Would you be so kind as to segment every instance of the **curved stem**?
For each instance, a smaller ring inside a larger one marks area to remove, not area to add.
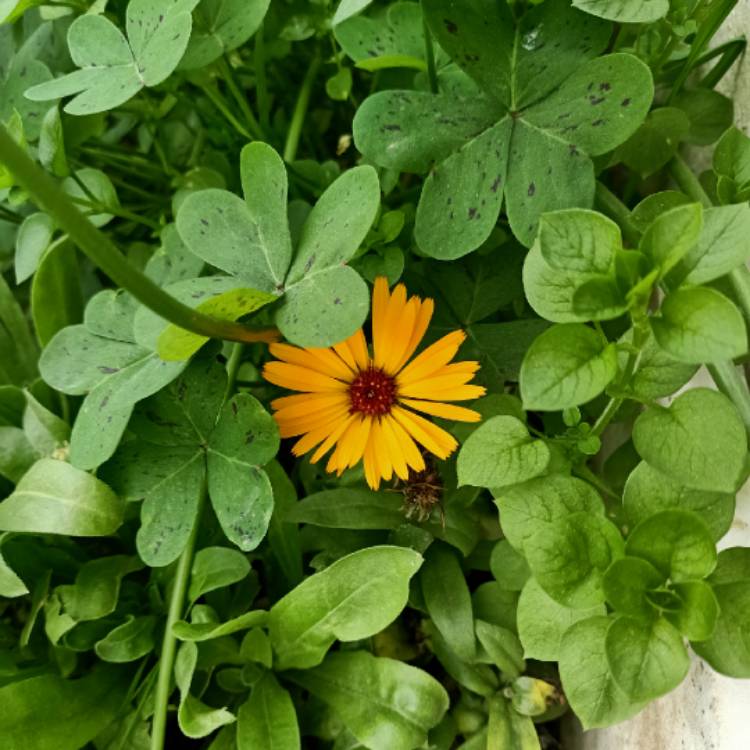
[[[57,224],[71,239],[114,283],[130,292],[136,299],[162,317],[180,327],[200,335],[234,341],[250,342],[275,340],[278,336],[276,329],[253,330],[235,322],[218,320],[194,310],[175,299],[129,263],[109,238],[86,219],[73,202],[57,185],[23,150],[8,133],[4,126],[0,125],[0,160],[41,209],[50,214]]]
[[[668,168],[670,173],[680,188],[686,195],[706,208],[712,207],[712,202],[695,174],[685,161],[678,153],[669,161]]]
[[[321,59],[317,55],[310,65],[303,80],[289,127],[283,153],[284,162],[295,161],[303,124],[306,116],[313,84],[321,64]]]
[[[188,587],[201,516],[207,497],[206,479],[204,475],[202,487],[192,529],[186,545],[178,561],[169,602],[169,606],[159,661],[157,682],[154,697],[154,712],[152,724],[151,750],[163,750],[165,743],[169,696],[172,691],[172,674],[176,652],[177,640],[172,631],[174,623],[182,618],[186,593]]]
[[[637,247],[640,239],[640,233],[633,222],[630,216],[630,211],[626,205],[602,183],[597,180],[595,191],[595,202],[597,207],[604,213],[611,218],[620,226],[624,238],[632,247]]]

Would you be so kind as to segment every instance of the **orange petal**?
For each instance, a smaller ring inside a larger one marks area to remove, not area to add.
[[[325,437],[323,441],[315,451],[310,459],[311,463],[316,463],[334,445],[357,417],[355,414],[350,414],[346,419],[339,422],[329,435]],[[318,441],[314,444],[316,445],[322,441]]]
[[[392,411],[393,416],[399,423],[414,439],[439,458],[446,458],[454,451],[458,444],[454,437],[440,428],[416,414],[407,411],[399,407],[394,407]]]
[[[388,421],[397,439],[407,465],[418,472],[426,469],[424,459],[411,436],[407,432],[391,415],[383,421]]]
[[[354,373],[332,349],[305,349],[283,343],[274,343],[269,348],[270,353],[278,359],[288,363],[301,366],[332,377],[348,381],[353,379]]]
[[[398,384],[397,391],[400,397],[411,397],[432,400],[445,400],[450,401],[454,400],[450,394],[451,390],[463,386],[474,377],[474,373],[470,372],[460,372],[452,374],[442,374],[421,380],[405,386]],[[437,398],[436,393],[447,393],[449,394],[446,398],[442,399]]]
[[[278,414],[274,416],[279,426],[280,434],[282,438],[292,437],[328,426],[332,429],[339,423],[339,421],[345,418],[349,411],[348,406],[344,405],[339,407],[324,410],[305,417],[298,417],[287,419],[278,418]]]
[[[399,326],[404,313],[406,302],[406,287],[402,284],[397,284],[390,296],[385,313],[381,317],[377,331],[373,335],[373,349],[375,366],[384,369],[386,363],[390,358],[393,350],[394,334]]]
[[[358,329],[354,334],[344,341],[332,347],[337,353],[355,373],[359,371],[368,369],[369,365],[369,356],[366,341],[362,329]]]
[[[398,378],[399,383],[406,385],[429,376],[441,368],[447,365],[456,354],[459,348],[466,338],[466,334],[460,330],[456,330],[444,336],[425,349],[400,372]]]
[[[389,337],[389,349],[383,367],[384,371],[391,375],[396,375],[400,366],[405,352],[410,342],[420,305],[419,300],[415,297],[408,300],[403,308],[399,317],[393,324],[387,323],[387,330]]]
[[[419,302],[419,298],[415,297],[418,301],[419,305],[415,322],[409,342],[400,360],[396,366],[396,371],[400,370],[413,354],[421,341],[425,334],[434,311],[434,302],[431,297]]]
[[[400,402],[411,408],[428,414],[446,419],[468,422],[477,422],[481,420],[481,414],[473,410],[451,404],[402,398]]]
[[[264,364],[263,377],[270,382],[285,388],[292,390],[307,392],[330,392],[343,391],[347,390],[347,384],[331,377],[301,366],[280,361],[275,361]]]
[[[349,396],[345,393],[302,393],[275,399],[271,402],[271,406],[276,412],[275,417],[286,419],[303,416],[336,406],[349,404]]]
[[[387,449],[390,461],[397,476],[403,480],[408,479],[408,466],[405,457],[406,452],[402,447],[393,426],[395,423],[392,418],[387,417],[380,420],[378,430]],[[412,443],[413,448],[418,453],[416,447]],[[408,435],[404,436],[409,440]]]

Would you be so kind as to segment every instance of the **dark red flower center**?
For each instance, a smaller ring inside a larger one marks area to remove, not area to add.
[[[389,413],[396,400],[396,386],[395,379],[376,367],[361,372],[350,385],[349,392],[352,413],[357,412],[372,416],[377,416]]]

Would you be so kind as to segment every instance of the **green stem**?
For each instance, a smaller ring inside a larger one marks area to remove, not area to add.
[[[616,385],[616,392],[623,391],[628,385],[635,371],[640,355],[640,351],[646,337],[645,326],[633,320],[633,338],[632,347],[628,354],[625,366]],[[600,436],[616,414],[625,399],[621,396],[615,396],[610,399],[605,408],[599,416],[592,428],[592,435]]]
[[[700,183],[697,177],[693,171],[679,154],[676,154],[669,163],[668,168],[670,173],[682,191],[693,200],[700,203],[703,207],[707,208],[712,206],[712,202]]]
[[[289,127],[283,152],[283,158],[285,162],[293,162],[296,156],[303,124],[306,116],[313,84],[321,64],[321,59],[317,55],[310,65],[303,80]]]
[[[230,65],[225,58],[220,58],[218,62],[218,66],[223,77],[232,96],[240,108],[247,123],[249,131],[253,134],[254,139],[261,140],[265,140],[265,136],[259,123],[249,106],[246,96],[237,83]]]
[[[276,329],[253,330],[235,322],[219,320],[205,315],[179,302],[129,263],[105,233],[99,231],[78,209],[70,198],[23,150],[8,133],[4,126],[0,125],[0,160],[41,209],[47,212],[71,239],[114,283],[130,292],[136,299],[162,317],[180,327],[203,336],[243,342],[276,340]]]
[[[748,431],[750,432],[750,394],[748,390],[746,381],[732,361],[729,360],[706,365],[718,389],[730,398],[737,409]]]
[[[208,85],[202,88],[203,93],[207,96],[217,109],[240,135],[250,141],[254,140],[252,135],[242,124],[236,117],[229,107],[218,89],[212,85]]]
[[[169,698],[172,691],[172,676],[177,644],[177,640],[172,631],[174,623],[182,618],[201,516],[207,497],[206,481],[204,477],[198,505],[192,529],[186,545],[178,560],[169,601],[169,606],[159,661],[157,682],[154,697],[154,711],[152,723],[151,750],[164,750]]]
[[[430,89],[433,94],[439,93],[439,87],[437,75],[434,48],[431,32],[423,14],[423,31],[425,43],[425,54],[427,62],[428,74]]]
[[[255,36],[254,59],[254,63],[256,79],[256,93],[260,124],[263,131],[268,131],[270,120],[270,102],[268,92],[268,81],[266,71],[266,65],[264,31],[264,27],[262,23]]]
[[[101,203],[95,200],[93,201],[74,197],[73,202],[83,208],[87,209],[93,214],[104,213],[134,222],[148,227],[158,232],[162,228],[160,224],[143,216],[119,207],[112,207]]]
[[[696,65],[699,66],[714,57],[719,56],[719,60],[699,82],[698,86],[704,88],[712,88],[716,86],[735,62],[745,51],[747,44],[746,39],[734,39],[714,49],[707,55],[697,61]]]
[[[234,344],[226,366],[227,372],[227,384],[224,396],[224,403],[229,399],[236,384],[238,371],[242,361],[242,356],[244,349],[244,345],[238,342]]]
[[[637,247],[640,237],[640,233],[632,221],[628,207],[613,193],[602,183],[597,180],[595,194],[595,203],[600,210],[614,220],[620,227],[622,231],[624,239],[633,247]]]

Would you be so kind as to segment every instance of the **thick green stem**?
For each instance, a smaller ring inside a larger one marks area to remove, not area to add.
[[[597,180],[595,195],[595,201],[597,208],[614,220],[621,228],[623,236],[627,243],[633,247],[637,247],[640,237],[640,233],[630,218],[630,211],[624,203],[602,183]]]
[[[253,330],[235,322],[219,320],[205,315],[179,302],[129,263],[105,233],[99,231],[77,208],[73,202],[43,170],[38,167],[0,124],[0,160],[10,171],[39,207],[52,216],[56,223],[89,258],[116,284],[131,293],[136,299],[162,317],[180,327],[200,335],[227,340],[247,342],[275,340],[278,334],[275,329]]]
[[[316,56],[310,65],[303,80],[289,127],[283,153],[284,162],[293,162],[296,156],[303,125],[307,112],[313,84],[321,64],[320,58]]]
[[[159,661],[157,682],[154,695],[154,711],[152,723],[151,750],[163,750],[165,743],[169,698],[172,691],[172,675],[177,645],[177,640],[172,631],[174,623],[182,619],[200,522],[202,512],[206,502],[207,494],[206,482],[204,478],[194,522],[188,541],[178,561],[169,601],[169,606]]]
[[[736,300],[740,307],[744,315],[746,322],[750,327],[750,271],[746,266],[742,265],[732,270],[727,277],[734,292]]]
[[[706,365],[718,389],[732,400],[740,415],[748,431],[750,432],[750,396],[745,380],[731,360]]]
[[[707,208],[713,205],[709,197],[703,188],[694,172],[680,155],[676,154],[669,163],[668,168],[670,173],[682,191],[693,200],[700,203],[703,207]]]

